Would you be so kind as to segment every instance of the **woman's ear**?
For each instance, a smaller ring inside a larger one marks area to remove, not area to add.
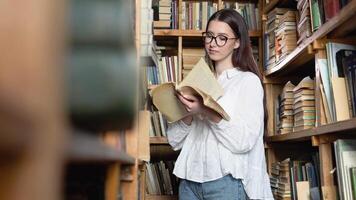
[[[238,39],[236,39],[235,42],[234,49],[235,49],[239,48],[240,44],[240,40]]]

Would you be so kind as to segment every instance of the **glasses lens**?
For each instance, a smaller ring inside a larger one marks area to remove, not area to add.
[[[212,42],[213,38],[212,36],[206,33],[203,33],[203,39],[204,43],[207,43],[208,44]]]
[[[220,46],[220,47],[225,45],[228,39],[226,36],[219,35],[218,37],[217,35],[216,42],[217,40],[217,45]]]

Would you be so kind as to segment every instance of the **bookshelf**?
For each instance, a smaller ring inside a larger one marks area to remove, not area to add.
[[[66,74],[63,69],[68,65],[64,59],[68,54],[70,31],[67,20],[72,1],[55,3],[41,0],[37,1],[30,0],[25,2],[9,2],[1,6],[1,15],[0,26],[4,34],[0,34],[0,40],[3,45],[0,49],[1,54],[0,85],[0,122],[1,126],[0,143],[1,164],[0,199],[24,199],[49,200],[69,199],[68,193],[69,181],[81,181],[83,174],[96,176],[100,174],[101,183],[97,182],[101,196],[91,196],[97,199],[137,199],[138,191],[137,185],[138,157],[138,122],[133,122],[133,116],[126,116],[133,128],[117,134],[123,136],[127,149],[120,149],[105,143],[98,133],[91,131],[78,133],[70,122],[69,110],[67,99],[68,92],[65,87]],[[100,11],[100,0],[97,5],[93,8]],[[79,187],[89,184],[85,179]],[[129,105],[127,109],[134,113],[134,109],[130,110]],[[133,14],[128,9],[126,13]]]
[[[187,50],[185,49],[195,49],[194,53],[197,57],[196,49],[202,49],[203,45],[201,41],[201,37],[203,30],[197,29],[187,28],[189,24],[194,22],[188,22],[185,18],[187,14],[184,10],[196,3],[204,4],[202,2],[209,2],[207,4],[217,10],[223,9],[226,3],[232,5],[237,2],[242,3],[253,3],[259,15],[255,19],[261,19],[262,6],[262,1],[225,1],[219,0],[199,1],[195,1],[172,0],[172,7],[177,4],[177,9],[176,18],[177,28],[156,28],[152,27],[151,31],[140,33],[145,38],[152,33],[153,43],[153,48],[163,52],[157,60],[154,50],[151,53],[155,55],[150,56],[149,63],[145,57],[144,59],[144,67],[150,67],[154,64],[158,71],[158,65],[165,65],[163,64],[157,64],[161,57],[176,56],[177,62],[173,59],[173,61],[179,74],[177,81],[181,81],[184,76],[184,68],[183,63],[185,63],[185,55],[191,56],[192,52],[186,54]],[[153,133],[149,140],[150,146],[150,161],[153,162],[161,161],[176,160],[179,153],[172,150],[164,134],[158,133]],[[249,30],[249,34],[252,42],[256,48],[257,52],[256,54],[259,58],[259,64],[262,68],[262,32],[260,27],[261,21],[255,24],[258,28]],[[147,184],[141,187],[146,189],[144,199],[150,199],[171,200],[178,199],[177,195],[166,195],[148,194]],[[161,83],[150,80],[155,74],[151,74],[141,77],[147,81],[147,87],[148,92]],[[143,18],[141,16],[141,24],[148,24],[153,23],[146,19],[154,19],[149,15]],[[150,97],[147,96],[145,108],[150,109]],[[145,9],[142,13],[150,13],[146,9],[150,5],[145,2],[142,5]],[[143,167],[143,173],[145,177],[147,177],[148,169]],[[155,132],[157,126],[152,121],[152,126],[153,132]],[[142,48],[146,48],[147,44],[142,44]],[[141,50],[146,58],[146,51],[142,51]],[[172,8],[172,17],[174,12],[175,8]],[[164,63],[173,62],[170,60]],[[159,77],[154,78],[159,80]],[[157,11],[159,13],[159,7]],[[153,117],[156,114],[152,114]]]
[[[356,39],[354,35],[356,28],[352,21],[356,19],[355,9],[356,1],[349,1],[345,6],[341,8],[334,16],[324,23],[308,37],[304,40],[282,60],[273,67],[264,69],[264,83],[266,94],[266,104],[269,116],[267,126],[267,131],[265,136],[266,150],[269,172],[272,177],[275,164],[287,158],[291,158],[297,160],[301,154],[310,155],[316,152],[320,156],[318,157],[320,180],[320,194],[322,199],[337,199],[338,191],[341,183],[337,181],[337,173],[332,174],[331,171],[336,169],[338,164],[335,157],[334,142],[339,139],[356,139],[355,131],[356,129],[356,118],[351,116],[350,119],[329,121],[325,114],[325,100],[321,91],[322,78],[320,74],[320,67],[319,60],[329,56],[326,50],[327,43],[332,42],[338,42],[355,45]],[[315,127],[297,131],[293,131],[286,133],[278,133],[279,125],[280,121],[276,120],[280,115],[279,104],[277,106],[278,96],[283,93],[282,88],[288,81],[292,81],[295,85],[307,76],[314,78],[315,108]],[[269,13],[287,1],[273,0],[264,5],[262,17],[264,21],[263,32],[267,30],[265,26]]]
[[[333,38],[341,38],[349,33],[351,31],[340,31],[345,30],[346,26],[348,30],[355,30],[356,28],[354,24],[349,21],[356,17],[355,16],[354,12],[356,8],[356,3],[353,1],[351,1],[350,4],[339,12],[337,16],[334,16],[331,20],[326,22],[319,30],[313,33],[313,35],[306,40],[300,45],[280,63],[277,66],[270,70],[265,71],[265,76],[272,76],[278,73],[282,73],[286,70],[290,72],[300,66],[313,59],[315,52],[313,52],[313,47],[317,47],[318,43],[318,40],[322,40],[325,36],[329,35]]]

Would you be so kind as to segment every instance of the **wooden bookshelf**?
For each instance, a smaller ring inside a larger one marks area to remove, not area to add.
[[[185,37],[201,37],[203,31],[201,30],[188,30],[170,29],[154,29],[154,36],[159,36],[164,37],[169,36],[173,36],[180,37],[178,36]],[[249,31],[249,36],[252,37],[261,37],[261,31],[257,30],[258,31]]]
[[[352,1],[344,8],[334,17],[330,20],[324,24],[315,32],[301,44],[283,60],[278,64],[274,67],[265,71],[265,76],[270,76],[283,75],[294,70],[300,66],[306,63],[314,58],[313,46],[317,45],[316,41],[321,39],[333,31],[333,38],[340,38],[349,32],[356,29],[356,23],[347,23],[349,19],[354,19],[356,15],[356,1]],[[346,29],[347,26],[347,31],[339,31]]]
[[[273,135],[265,137],[267,157],[270,172],[272,163],[279,161],[288,157],[297,157],[302,153],[309,153],[309,151],[315,151],[319,154],[320,172],[320,187],[322,199],[337,199],[337,184],[334,180],[334,176],[329,172],[336,167],[333,161],[335,157],[333,150],[333,142],[339,139],[356,139],[356,118],[352,118],[347,120],[326,124],[326,120],[321,113],[323,108],[321,100],[322,97],[320,91],[319,84],[321,80],[318,67],[313,63],[315,59],[326,58],[325,47],[326,42],[346,42],[352,44],[356,44],[356,39],[355,35],[356,25],[354,22],[356,19],[356,1],[350,1],[347,5],[340,10],[333,18],[321,25],[317,31],[313,32],[311,36],[306,39],[283,60],[273,68],[269,69],[264,72],[264,82],[266,90],[267,108],[270,117],[268,123],[268,134]],[[275,103],[277,95],[281,93],[281,89],[286,82],[290,80],[295,84],[306,76],[315,77],[315,86],[314,91],[315,93],[316,127],[304,130],[282,134],[276,134],[277,131],[274,130],[277,126],[274,120],[276,109]],[[273,0],[263,8],[264,14],[268,13],[282,1],[279,0]],[[295,151],[294,146],[302,146],[307,148]],[[283,152],[279,151],[283,148]]]
[[[202,48],[202,42],[197,41],[202,35],[203,30],[193,30],[171,29],[153,29],[153,40],[156,40],[158,46],[168,46],[172,49],[177,50],[178,62],[178,69],[182,69],[183,57],[183,49],[186,47],[192,48],[197,47]],[[152,162],[163,160],[175,160],[180,152],[178,151],[174,151],[168,142],[166,137],[149,137],[150,149],[150,158]],[[262,27],[258,27],[259,30],[250,30],[249,35],[254,45],[258,44],[259,53],[260,61],[262,60]],[[175,200],[179,198],[177,196],[161,195],[153,195],[145,194],[143,199],[150,200]],[[182,4],[183,0],[178,0],[178,22],[178,27],[182,27],[182,7],[179,7]],[[259,7],[255,6],[262,14],[262,2],[257,0],[244,0],[240,1],[232,0],[227,0],[230,2],[238,2],[259,3]],[[223,0],[213,0],[213,2],[217,3],[217,9],[219,10],[223,8]],[[157,86],[155,85],[149,85],[146,89],[151,90]],[[164,55],[171,56],[169,51],[161,53]],[[262,66],[260,62],[260,66]]]
[[[352,118],[352,119],[328,124],[321,126],[296,132],[292,132],[290,133],[266,137],[266,141],[269,142],[278,142],[291,141],[295,141],[310,140],[312,136],[328,135],[339,134],[346,134],[356,136],[356,118]]]

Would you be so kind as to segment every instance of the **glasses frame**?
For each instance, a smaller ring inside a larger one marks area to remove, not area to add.
[[[219,47],[221,47],[225,46],[228,40],[231,39],[240,39],[238,38],[230,38],[224,35],[212,36],[211,36],[212,38],[210,42],[206,42],[205,39],[207,36],[208,32],[203,32],[202,35],[202,39],[205,44],[209,44],[212,43],[213,40],[215,40],[215,44]],[[223,45],[219,45],[217,39],[217,37],[221,37],[221,36],[226,38],[225,43]]]

